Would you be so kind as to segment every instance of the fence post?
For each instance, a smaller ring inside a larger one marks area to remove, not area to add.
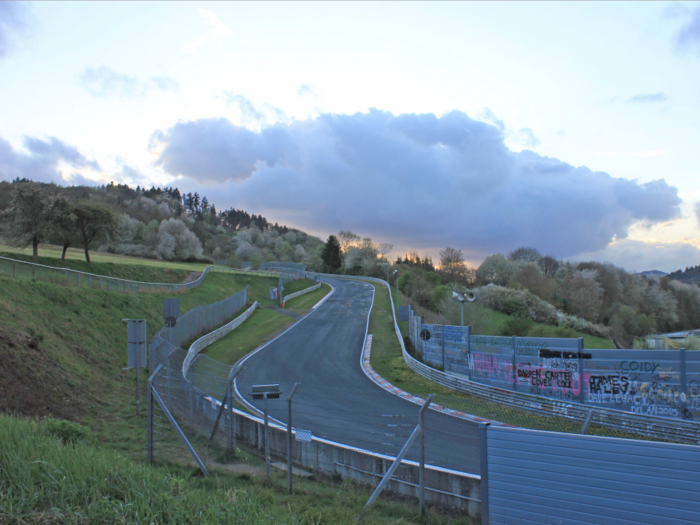
[[[194,432],[194,411],[195,397],[194,378],[193,371],[190,367],[189,373],[190,377],[190,432]]]
[[[13,262],[13,273],[12,275],[14,279],[15,277],[15,269],[16,263]]]
[[[471,324],[468,328],[468,332],[467,337],[468,337],[467,344],[467,362],[468,378],[471,382],[472,378],[471,363],[471,341],[472,329]]]
[[[425,410],[422,408],[419,413],[420,441],[420,452],[419,475],[419,506],[421,515],[425,513],[425,478],[424,474],[425,460],[425,435],[424,414]],[[424,406],[427,409],[435,396],[435,394],[431,394],[427,399]]]
[[[292,434],[292,400],[300,383],[298,382],[293,386],[288,399],[288,413],[287,436],[287,455],[288,487],[288,493],[292,494]]]
[[[264,434],[265,448],[266,470],[266,475],[269,479],[270,475],[270,466],[269,443],[269,429],[268,406],[268,395],[266,392],[264,395]]]
[[[686,348],[681,348],[679,352],[680,383],[680,390],[683,396],[680,400],[685,408],[687,397],[687,380],[686,357]]]
[[[441,334],[442,356],[442,366],[443,372],[447,370],[446,364],[445,345],[445,324],[441,325]]]
[[[32,279],[36,278],[35,277],[35,265],[32,265]]]
[[[513,391],[517,390],[516,359],[516,336],[512,336],[512,377]]]
[[[582,337],[578,339],[578,350],[577,357],[579,380],[579,403],[585,403],[585,392],[584,377],[583,358],[582,353],[584,345],[583,339]]]
[[[153,381],[163,368],[161,364],[158,367],[148,380],[148,419],[147,442],[147,460],[149,464],[153,462],[154,458],[153,449],[153,429],[154,425],[153,420]]]
[[[489,516],[488,480],[488,448],[487,437],[489,422],[483,422],[479,424],[480,450],[480,473],[481,479],[480,490],[481,512],[481,521],[482,525],[490,525]]]

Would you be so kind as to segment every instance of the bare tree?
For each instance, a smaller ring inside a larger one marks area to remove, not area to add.
[[[59,196],[56,187],[48,186],[30,183],[32,184],[20,184],[13,190],[9,208],[2,213],[3,230],[10,244],[14,246],[26,247],[31,244],[33,251],[33,260],[38,262],[38,245],[51,234],[54,226],[53,221],[56,207],[59,200]]]
[[[76,204],[74,208],[74,213],[76,217],[76,232],[79,239],[84,248],[86,262],[90,265],[89,246],[92,242],[106,238],[114,231],[116,223],[116,219],[113,213],[105,207],[99,204],[84,201]]]
[[[538,263],[544,275],[549,278],[554,277],[556,272],[559,267],[560,263],[553,257],[548,255],[541,258]]]
[[[76,222],[77,218],[72,205],[66,198],[59,198],[56,203],[53,223],[55,233],[63,245],[61,261],[65,262],[67,250],[76,240],[77,226]]]
[[[349,248],[359,244],[361,240],[360,236],[348,230],[348,231],[341,230],[335,237],[339,244],[341,252],[344,254],[348,251]]]
[[[529,247],[520,247],[510,252],[507,257],[508,260],[516,262],[538,262],[542,257],[542,256],[537,249]]]
[[[467,284],[473,282],[474,272],[468,268],[464,261],[464,257],[461,250],[455,249],[450,246],[439,252],[440,258],[440,267],[439,272],[444,283],[454,283]]]

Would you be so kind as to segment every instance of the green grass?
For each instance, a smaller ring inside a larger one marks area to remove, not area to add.
[[[165,261],[100,252],[90,250],[90,256],[92,263],[111,263],[122,266],[150,266],[162,269],[171,269],[184,270],[188,272],[195,271],[203,271],[207,264],[199,263]],[[39,257],[49,262],[39,262],[46,265],[79,269],[69,265],[70,261],[81,262],[90,269],[85,260],[83,249],[71,248],[67,251],[65,264],[61,262],[62,247],[53,245],[41,244],[39,248]],[[18,248],[0,244],[0,255],[7,257],[19,259],[18,255],[24,255],[25,260],[31,260],[32,254],[32,248]]]
[[[510,407],[503,404],[490,402],[482,398],[458,392],[440,385],[418,374],[408,367],[404,360],[394,327],[389,294],[385,286],[371,283],[375,288],[374,306],[371,313],[369,331],[373,336],[370,364],[375,371],[389,382],[405,391],[425,398],[430,394],[436,394],[436,403],[473,415],[527,428],[574,433],[580,432],[581,423],[560,417],[544,417]],[[588,434],[622,437],[639,437],[591,424]]]
[[[206,355],[211,358],[224,363],[232,365],[253,350],[291,325],[295,320],[288,316],[278,313],[273,310],[263,308],[257,310],[239,327],[223,338],[206,348]]]
[[[0,416],[0,522],[103,523],[229,523],[353,524],[370,494],[367,486],[321,477],[295,480],[295,495],[286,495],[286,474],[275,470],[269,480],[257,474],[238,473],[237,468],[260,468],[261,460],[243,450],[236,463],[211,466],[212,477],[199,478],[187,463],[166,461],[163,448],[156,448],[157,466],[146,466],[145,374],[142,374],[142,416],[134,416],[134,371],[121,370],[126,363],[126,329],[121,319],[131,317],[147,319],[149,339],[162,325],[162,295],[117,293],[60,286],[46,282],[0,277],[0,410],[15,412],[15,417]],[[199,288],[175,295],[181,299],[181,311],[224,298],[250,284],[249,295],[271,305],[277,302],[264,299],[277,279],[243,275],[211,274]],[[423,521],[414,506],[381,500],[366,513],[365,523],[453,523],[445,516],[432,516]],[[22,415],[57,417],[81,422],[90,429],[80,433],[68,424],[49,425],[21,419]],[[61,442],[54,435],[74,436],[79,443]],[[130,268],[138,274],[143,268]]]
[[[205,524],[235,523],[240,524],[353,525],[370,495],[369,487],[335,478],[295,478],[293,495],[288,495],[286,489],[286,473],[273,469],[270,479],[262,476],[264,461],[243,450],[235,462],[212,467],[208,478],[197,477],[192,467],[158,461],[152,466],[133,461],[112,450],[106,450],[87,440],[74,442],[63,440],[48,432],[46,422],[0,415],[0,523],[150,523]],[[383,525],[407,524],[470,523],[465,519],[461,520],[434,514],[422,519],[415,506],[381,499],[365,513],[364,522]]]
[[[298,280],[291,281],[284,284],[284,296],[287,296],[315,285],[316,283],[308,279],[296,279]]]
[[[288,316],[266,308],[259,308],[239,327],[223,338],[208,347],[205,354],[210,358],[232,365],[240,359],[293,324],[295,320]],[[324,283],[320,289],[290,300],[284,308],[299,315],[304,315],[314,305],[326,295],[331,289],[329,285]]]
[[[322,286],[318,289],[298,297],[292,299],[286,302],[285,309],[291,310],[297,313],[303,313],[312,307],[331,291],[331,287],[326,283],[322,283]]]
[[[474,335],[499,335],[503,334],[503,329],[510,316],[481,305],[471,303],[465,304],[464,311],[464,319],[465,325],[471,325]],[[597,349],[614,349],[614,345],[610,340],[575,331],[569,329],[565,329],[567,335],[561,335],[561,328],[540,323],[534,323],[533,327],[539,331],[541,337],[582,337],[584,340],[584,348]]]

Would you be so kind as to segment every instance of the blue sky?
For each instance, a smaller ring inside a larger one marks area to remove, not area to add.
[[[235,206],[322,236],[344,229],[433,255],[448,245],[462,249],[475,265],[491,253],[508,251],[525,244],[563,258],[608,260],[631,270],[661,269],[667,271],[700,263],[700,147],[700,8],[697,3],[619,2],[391,3],[205,3],[1,3],[0,8],[0,179],[22,176],[66,184],[115,180],[132,184],[174,185],[207,195],[219,208]]]

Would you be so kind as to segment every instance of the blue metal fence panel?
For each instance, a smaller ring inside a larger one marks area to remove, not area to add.
[[[514,428],[489,426],[488,431],[488,494],[490,523],[497,525],[559,524],[574,525],[642,525],[681,525],[700,522],[700,447],[675,444],[548,432]]]

